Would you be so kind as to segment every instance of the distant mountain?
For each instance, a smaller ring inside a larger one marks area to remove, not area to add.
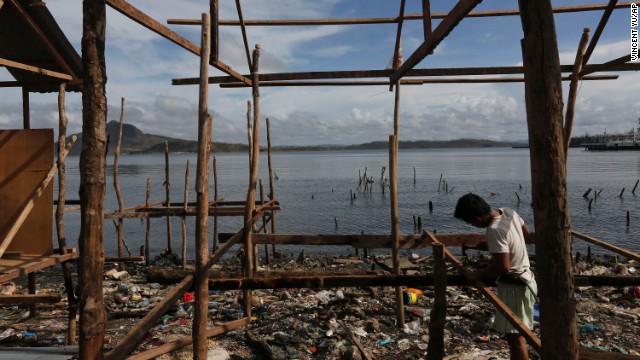
[[[507,147],[511,147],[523,144],[515,142],[498,142],[489,140],[467,139],[456,139],[458,140],[438,141],[427,141],[423,140],[419,141],[400,141],[398,145],[399,149],[414,149],[437,148],[484,148]],[[347,147],[351,149],[388,149],[388,142],[384,141],[376,141]]]
[[[121,153],[149,153],[164,152],[165,142],[168,142],[169,152],[197,152],[198,145],[196,141],[185,140],[150,134],[146,134],[133,125],[127,124],[123,124],[121,147]],[[115,153],[119,131],[119,122],[113,120],[107,123],[106,129],[109,142],[108,153]],[[221,143],[213,142],[213,152],[248,152],[248,146],[244,144]],[[78,133],[76,142],[69,153],[72,155],[79,155],[81,150],[82,137],[82,133]]]
[[[163,153],[167,141],[170,152],[178,152],[197,153],[197,141],[185,140],[150,134],[146,134],[133,125],[123,123],[123,132],[121,146],[121,153]],[[467,139],[456,139],[458,140],[440,141],[399,141],[399,149],[448,148],[488,148],[522,146],[521,142],[498,142],[489,140]],[[305,146],[279,146],[273,147],[273,151],[299,151],[303,150],[310,151],[341,150],[383,150],[388,149],[388,141],[376,141],[354,145],[327,145]],[[213,142],[213,152],[248,152],[248,145],[236,143],[225,143]],[[113,119],[106,126],[109,143],[108,153],[114,153],[116,148],[119,129],[119,123]],[[79,155],[81,150],[82,133],[75,134],[78,138],[71,151],[70,155]]]

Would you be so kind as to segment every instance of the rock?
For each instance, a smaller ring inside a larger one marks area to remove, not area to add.
[[[231,358],[229,354],[225,349],[220,347],[217,347],[212,349],[207,352],[207,360],[227,360]]]
[[[343,360],[361,360],[362,358],[361,354],[358,348],[354,346],[350,346],[345,349],[345,351],[340,359]]]

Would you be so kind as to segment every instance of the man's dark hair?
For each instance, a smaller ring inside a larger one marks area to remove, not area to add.
[[[477,195],[472,193],[468,193],[460,198],[457,203],[455,210],[454,217],[462,220],[468,223],[472,222],[474,218],[479,217],[491,212],[491,208],[488,204],[484,199]]]

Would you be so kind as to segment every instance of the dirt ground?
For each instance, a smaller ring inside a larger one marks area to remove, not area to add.
[[[250,325],[210,339],[209,346],[212,359],[266,359],[265,345],[276,359],[361,359],[354,336],[372,359],[426,359],[429,314],[433,301],[431,288],[427,287],[418,288],[423,294],[416,297],[416,304],[406,304],[406,326],[396,327],[395,289],[390,287],[369,288],[291,289],[254,290],[252,294],[253,307]],[[575,293],[580,344],[587,347],[640,356],[640,288],[626,287],[577,287]],[[484,300],[476,289],[465,287],[447,287],[447,311],[445,337],[446,359],[508,359],[508,346],[502,336],[491,329],[494,312],[493,306]],[[67,327],[67,305],[60,266],[38,273],[38,292],[60,293],[63,299],[60,303],[39,305],[36,317],[30,317],[28,307],[18,306],[0,307],[0,346],[10,347],[64,346]],[[105,270],[104,289],[108,318],[105,350],[112,348],[163,295],[170,286],[147,282],[145,266],[128,264],[126,274],[112,271],[113,264],[108,264]],[[358,270],[388,274],[389,256],[301,256],[284,256],[272,261],[268,269],[272,271],[299,271],[318,270],[330,272]],[[187,293],[148,333],[135,352],[143,351],[190,334],[193,312],[191,293]],[[209,328],[244,317],[241,291],[223,291],[211,290],[209,298]],[[590,261],[579,259],[575,262],[576,275],[622,274],[637,275],[640,265],[633,261],[619,262],[612,256],[599,256]],[[431,272],[429,259],[410,254],[404,262],[405,274],[422,274]],[[229,273],[240,273],[239,258],[232,257],[214,267]],[[159,359],[191,359],[190,346],[163,356]],[[488,255],[477,254],[464,260],[472,267],[482,267],[488,263]],[[15,293],[27,293],[26,282],[16,281]],[[154,264],[166,266],[170,261],[164,258]],[[530,349],[531,359],[539,359],[538,355]],[[4,284],[5,290],[11,290],[11,286]],[[539,335],[538,324],[533,330]]]

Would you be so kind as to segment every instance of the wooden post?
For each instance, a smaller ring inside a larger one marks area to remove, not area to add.
[[[215,155],[213,157],[213,164],[214,190],[214,207],[217,207],[218,196],[218,192],[217,169],[217,159]],[[218,246],[218,217],[216,214],[214,217],[214,227],[212,247],[212,252],[216,250]]]
[[[202,25],[200,71],[199,114],[198,145],[197,175],[196,184],[197,203],[196,230],[196,255],[194,280],[195,298],[195,309],[192,329],[193,339],[193,354],[195,360],[203,360],[207,358],[207,339],[206,335],[208,308],[208,262],[209,258],[208,243],[208,221],[209,199],[208,189],[209,181],[209,166],[211,146],[212,119],[208,112],[208,70],[210,50],[210,21],[209,14],[202,13]]]
[[[186,216],[182,216],[182,268],[184,269],[186,268],[187,248],[187,235]],[[187,160],[185,174],[184,197],[184,204],[183,209],[186,211],[188,207],[188,180],[189,174],[190,162],[191,161]]]
[[[423,24],[424,42],[429,41],[432,35],[432,22],[431,17],[430,0],[422,0],[423,20]]]
[[[253,66],[252,70],[253,88],[253,102],[254,106],[253,121],[252,157],[250,172],[250,177],[245,206],[244,221],[244,239],[246,276],[252,277],[254,270],[252,266],[254,262],[254,258],[252,235],[252,223],[253,211],[255,207],[255,201],[256,185],[259,162],[259,138],[260,100],[258,75],[259,67],[260,46],[256,44],[253,54]],[[245,316],[251,317],[251,310],[250,291],[246,289],[243,293]]]
[[[251,123],[252,115],[252,107],[251,102],[249,99],[247,102],[247,133],[248,141],[249,163],[249,168],[251,168],[252,158],[253,154],[252,139],[252,127]]]
[[[567,161],[573,123],[575,105],[578,89],[579,82],[581,79],[580,74],[582,71],[583,59],[589,38],[589,29],[585,28],[581,37],[574,63],[573,72],[571,78],[564,126],[563,131],[564,140],[565,162]]]
[[[265,202],[264,195],[264,190],[263,183],[262,179],[259,179],[260,199],[261,205],[263,206]],[[265,261],[268,266],[270,263],[270,257],[269,253],[268,244],[264,244],[265,254]],[[267,233],[267,226],[266,221],[264,215],[262,218],[262,224],[263,222],[262,228],[264,233]]]
[[[536,253],[538,259],[542,349],[540,356],[545,359],[574,360],[578,358],[578,347],[572,266],[570,222],[566,181],[566,167],[562,127],[563,109],[561,76],[554,20],[550,0],[532,2],[520,0],[519,5],[524,33],[522,44],[525,84],[525,94],[531,163],[533,208],[536,233]]]
[[[444,331],[445,327],[447,306],[446,299],[447,271],[444,253],[444,244],[433,244],[433,272],[435,285],[434,288],[434,301],[433,308],[430,314],[429,331],[429,338],[427,356],[428,360],[442,359],[444,355]]]
[[[149,267],[150,261],[150,218],[146,216],[146,220],[145,243],[145,264]],[[151,188],[151,183],[148,177],[147,183],[145,203],[145,207],[149,207],[150,196]]]
[[[59,115],[58,152],[58,156],[57,160],[58,170],[58,203],[56,209],[56,227],[59,247],[61,254],[67,254],[67,248],[64,224],[64,218],[66,195],[66,174],[65,157],[67,118],[65,107],[65,99],[66,83],[60,83],[58,99]],[[68,328],[66,342],[67,345],[76,344],[76,326],[77,300],[75,296],[70,262],[66,261],[61,264],[62,268],[68,304]]]
[[[270,131],[270,122],[269,118],[266,118],[267,141],[268,159],[269,184],[270,190],[269,196],[270,200],[275,200],[274,181],[273,177],[272,160],[271,142]],[[271,233],[274,234],[276,233],[276,212],[272,210],[270,214]],[[276,244],[272,244],[272,253],[275,259],[276,255]]]
[[[79,194],[81,205],[81,225],[78,243],[80,252],[79,263],[79,287],[78,291],[80,314],[80,337],[79,358],[83,360],[99,360],[103,358],[102,350],[105,331],[105,311],[103,294],[104,242],[103,234],[104,212],[104,195],[106,187],[106,122],[107,104],[105,92],[106,70],[104,53],[106,18],[106,10],[104,1],[84,1],[83,6],[83,19],[82,56],[84,85],[82,94],[83,102],[82,151],[80,157],[80,185]]]
[[[166,202],[165,207],[170,208],[170,180],[169,157],[169,146],[168,141],[165,141],[165,182]],[[167,217],[167,251],[169,254],[173,252],[172,247],[172,218],[169,214]]]
[[[119,158],[121,147],[123,124],[125,109],[125,98],[121,97],[121,114],[119,124],[119,130],[116,148],[114,156],[113,175],[113,182],[118,203],[118,212],[123,213],[124,206],[121,194],[121,191],[118,179],[119,169]],[[118,257],[123,258],[123,218],[119,218],[116,228],[117,228],[117,243]],[[125,269],[124,262],[119,262],[118,267],[121,272]]]
[[[22,91],[23,113],[23,128],[26,129],[30,129],[30,104],[29,91],[27,86],[26,85],[22,87]]]
[[[36,272],[32,272],[28,274],[28,293],[31,294],[36,294]],[[33,304],[29,304],[29,317],[33,317],[37,315],[37,304],[35,303],[31,303]]]
[[[392,248],[393,270],[395,275],[400,275],[399,242],[399,219],[398,210],[397,187],[397,139],[395,135],[389,135],[389,168],[390,184],[391,226]],[[396,289],[397,322],[399,327],[403,327],[405,322],[402,289],[399,285]],[[398,91],[399,87],[398,85],[395,90]]]

